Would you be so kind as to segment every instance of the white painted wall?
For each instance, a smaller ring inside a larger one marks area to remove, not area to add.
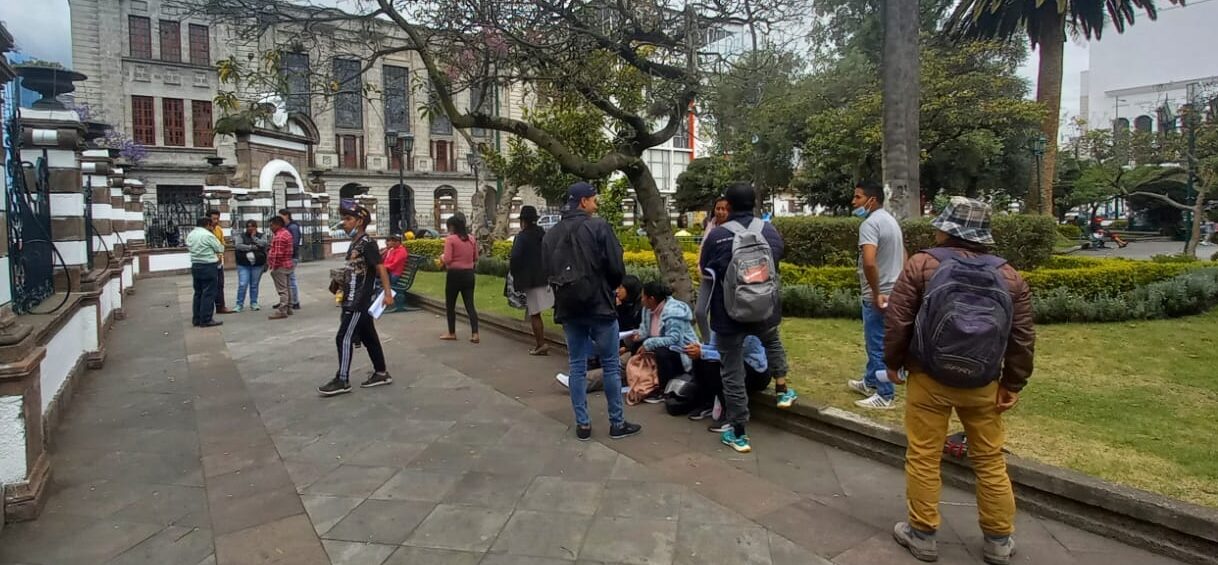
[[[27,473],[26,458],[26,435],[25,424],[22,414],[22,396],[5,396],[0,398],[0,484],[11,484],[24,481]]]
[[[191,268],[191,263],[188,251],[182,251],[181,253],[149,255],[148,267],[150,272],[157,272]]]
[[[56,397],[66,381],[68,375],[85,351],[97,351],[97,310],[93,308],[83,308],[76,313],[50,341],[46,347],[46,354],[40,366],[42,406],[44,416],[52,400]]]

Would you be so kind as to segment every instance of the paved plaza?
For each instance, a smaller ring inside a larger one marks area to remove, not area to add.
[[[428,312],[389,314],[378,323],[395,384],[324,400],[314,390],[334,373],[337,308],[323,287],[331,262],[301,268],[302,310],[288,321],[267,321],[267,310],[220,317],[223,327],[200,329],[189,327],[190,278],[145,279],[113,331],[105,368],[85,374],[52,446],[54,479],[44,512],[38,521],[8,525],[0,536],[0,565],[180,564],[525,565],[592,564],[857,565],[918,563],[891,541],[891,525],[905,515],[901,470],[759,424],[749,427],[756,452],[743,456],[723,447],[702,423],[666,416],[659,405],[629,407],[627,417],[645,426],[642,435],[619,441],[608,440],[603,395],[591,396],[595,441],[581,443],[573,437],[569,401],[552,376],[565,367],[565,356],[529,357],[524,343],[487,331],[479,344],[438,341],[444,321]],[[1157,565],[1173,561],[1022,512],[1017,522],[1018,564]],[[939,561],[948,565],[981,563],[973,497],[962,490],[945,489]],[[370,369],[365,353],[358,349],[352,379],[361,381]],[[263,305],[275,303],[271,279],[262,278]],[[231,272],[226,288],[231,302],[236,282]]]

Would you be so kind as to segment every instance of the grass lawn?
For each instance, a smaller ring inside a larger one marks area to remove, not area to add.
[[[1218,403],[1218,309],[1205,315],[1169,320],[1130,323],[1049,325],[1038,327],[1036,370],[1018,405],[1007,417],[1009,450],[1018,455],[1199,504],[1218,507],[1218,440],[1214,434]],[[856,397],[844,387],[847,378],[858,378],[863,366],[862,330],[860,321],[828,319],[787,319],[781,328],[792,366],[790,379],[805,400],[849,410],[898,428],[904,411],[865,411],[852,405]],[[480,310],[520,318],[523,312],[510,308],[502,296],[503,278],[478,276],[476,304]],[[443,273],[419,273],[414,290],[429,296],[443,297]]]

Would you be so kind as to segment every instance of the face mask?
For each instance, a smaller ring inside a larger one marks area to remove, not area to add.
[[[357,228],[355,229],[347,230],[346,233],[349,237],[354,237],[358,234],[358,230]]]
[[[861,217],[865,217],[869,214],[868,210],[864,207],[858,207],[853,210],[852,213],[854,216]]]

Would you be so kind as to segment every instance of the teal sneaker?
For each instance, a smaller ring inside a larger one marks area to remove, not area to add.
[[[251,309],[254,311],[259,311],[261,310],[260,305],[256,302],[255,302],[251,304]]]
[[[790,408],[798,397],[798,395],[794,389],[788,388],[786,391],[778,396],[777,403],[777,408]]]
[[[240,313],[243,311],[244,307],[241,305],[237,305],[233,311],[235,313]]]
[[[721,442],[740,453],[747,453],[751,452],[751,446],[747,434],[737,437],[733,429],[730,427],[721,434]]]

